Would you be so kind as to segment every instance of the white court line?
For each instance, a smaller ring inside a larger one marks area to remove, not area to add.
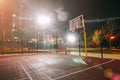
[[[45,74],[41,72],[41,74],[48,78],[50,80],[54,80]],[[26,59],[25,59],[22,57],[23,60],[32,66],[32,64]],[[29,57],[30,57],[30,56],[29,55]]]
[[[55,80],[60,79],[68,76],[82,72],[96,67],[109,63],[114,61],[114,59],[111,60],[106,62],[96,65],[83,69],[75,72],[70,73],[66,75],[61,76],[53,79]]]
[[[29,78],[31,80],[33,80],[29,73],[27,71],[19,60],[18,61],[19,64],[25,72]]]

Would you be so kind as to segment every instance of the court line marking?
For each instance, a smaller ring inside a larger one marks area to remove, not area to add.
[[[18,61],[19,64],[27,75],[30,80],[34,80],[32,78],[25,68],[19,60]]]
[[[55,80],[51,78],[45,74],[41,72],[41,74],[48,78],[50,80]],[[32,66],[32,65],[26,58],[25,60],[22,56],[22,60],[23,60]]]
[[[96,67],[109,63],[114,61],[116,59],[112,59],[112,60],[99,64],[86,68],[75,72],[70,73],[66,75],[61,76],[56,78],[53,79],[55,80],[60,79],[68,76],[82,72]]]

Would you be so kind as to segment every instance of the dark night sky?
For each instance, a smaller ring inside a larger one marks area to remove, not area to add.
[[[64,10],[68,12],[70,16],[69,15],[69,19],[79,16],[81,14],[83,14],[85,19],[94,19],[98,18],[98,16],[101,18],[106,18],[119,17],[120,15],[120,1],[118,0],[63,0]],[[97,30],[98,24],[98,23],[88,23],[87,26],[87,31],[89,35],[87,36],[94,34],[92,33],[96,28]],[[119,22],[120,24],[120,19]]]
[[[118,0],[33,0],[35,1],[31,0],[32,1],[27,0],[33,4],[31,5],[35,5],[38,9],[34,8],[37,10],[40,10],[40,8],[45,9],[46,9],[50,12],[56,13],[55,12],[55,10],[61,8],[61,7],[63,8],[60,10],[65,11],[67,12],[69,16],[68,19],[71,19],[80,15],[83,14],[85,19],[96,19],[99,15],[101,19],[102,18],[117,17],[119,17],[120,15],[120,1]]]
[[[113,17],[120,16],[120,4],[119,6],[120,2],[119,0],[63,0],[63,2],[65,9],[66,10],[71,13],[69,14],[72,16],[77,16],[81,14],[82,14],[86,17],[84,18],[94,18],[98,16],[101,16],[101,18],[109,17]]]
[[[115,17],[119,17],[120,15],[120,1],[118,0],[62,0],[63,2],[62,1],[64,8],[64,10],[68,12],[69,14],[69,19],[76,17],[82,14],[83,14],[85,19],[94,19],[98,18],[98,16],[101,18],[106,18]],[[98,28],[98,23],[88,23],[87,26],[87,33],[89,34],[88,36],[93,34],[92,32],[96,29]],[[120,19],[119,22],[120,24]]]
[[[60,8],[58,7],[62,6],[64,11],[68,12],[69,16],[69,18],[72,18],[81,15],[79,14],[83,14],[85,17],[85,18],[89,19],[90,18],[94,18],[98,16],[98,15],[102,17],[101,18],[109,17],[113,17],[120,16],[120,1],[118,0],[38,0],[41,4],[43,7],[48,8],[46,7],[51,8],[51,12],[52,11],[56,8]]]
[[[49,14],[52,13],[56,15],[57,15],[56,10],[59,10],[67,12],[68,16],[68,19],[64,22],[59,22],[60,25],[58,26],[66,27],[64,26],[68,26],[68,20],[69,20],[78,16],[82,14],[83,14],[85,19],[88,20],[88,19],[92,20],[93,19],[97,19],[99,15],[99,17],[100,19],[105,18],[120,17],[120,1],[118,0],[34,0],[35,3],[36,1],[35,6],[36,4],[39,10],[41,9],[45,9],[48,10]],[[86,27],[90,27],[88,29],[88,35],[91,31],[92,33],[94,29],[98,28],[94,26],[98,26],[98,23],[91,23],[86,25],[88,26]],[[120,23],[120,20],[117,22]],[[93,29],[92,31],[90,29]],[[36,7],[35,9],[37,10]]]

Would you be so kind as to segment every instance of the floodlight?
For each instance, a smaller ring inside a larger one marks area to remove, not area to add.
[[[67,39],[68,41],[73,43],[74,41],[75,43],[75,39],[76,40],[74,35],[68,35]]]
[[[49,24],[51,21],[50,17],[46,15],[39,15],[37,21],[38,23],[43,24]]]

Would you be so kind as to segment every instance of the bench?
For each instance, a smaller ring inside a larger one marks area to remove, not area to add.
[[[60,48],[57,50],[57,54],[59,52],[65,52],[66,55],[68,51],[69,52],[67,49],[68,48]]]

